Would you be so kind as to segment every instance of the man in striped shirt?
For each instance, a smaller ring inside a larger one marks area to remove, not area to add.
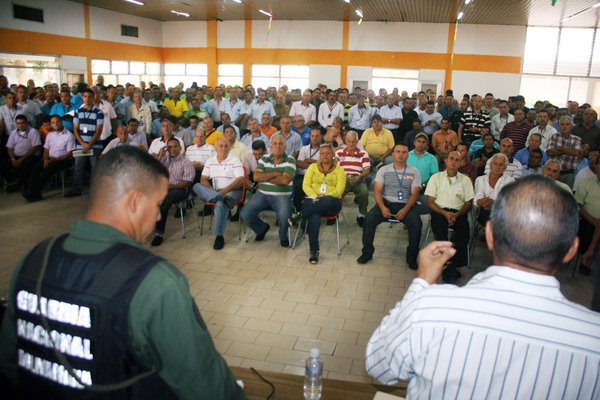
[[[494,265],[476,276],[462,289],[452,285],[435,285],[446,263],[456,253],[449,242],[434,242],[420,252],[417,276],[408,289],[402,301],[385,317],[368,342],[366,352],[366,367],[369,374],[385,384],[393,384],[402,379],[410,379],[406,399],[429,398],[452,398],[493,399],[508,398],[556,399],[599,399],[600,392],[600,315],[569,301],[560,293],[558,280],[554,277],[561,265],[570,261],[577,252],[578,208],[572,196],[559,188],[547,178],[533,175],[505,186],[497,198],[485,231],[488,247],[493,250]]]
[[[241,217],[256,234],[255,241],[263,241],[270,226],[257,216],[261,211],[268,210],[275,211],[279,224],[279,239],[282,247],[289,247],[288,228],[287,222],[291,215],[291,208],[292,183],[296,169],[296,162],[294,158],[286,154],[286,142],[282,135],[274,135],[271,139],[271,153],[262,157],[258,162],[257,168],[254,172],[254,181],[259,183],[258,191],[253,196],[241,212]]]
[[[530,131],[533,127],[525,120],[525,114],[523,110],[515,110],[514,115],[514,121],[506,124],[503,129],[500,135],[501,139],[508,137],[513,141],[513,147],[511,156],[513,156],[521,149],[525,148],[528,136]]]
[[[482,132],[484,126],[491,127],[491,121],[489,116],[482,109],[482,101],[481,97],[477,95],[473,95],[472,99],[472,107],[470,111],[465,111],[460,121],[460,125],[458,129],[459,142],[469,145],[474,141],[481,138]]]

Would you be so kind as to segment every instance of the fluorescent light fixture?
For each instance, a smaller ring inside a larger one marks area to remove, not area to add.
[[[190,17],[190,14],[189,13],[181,12],[175,10],[171,10],[171,12],[179,16]]]
[[[358,9],[355,10],[357,17],[358,15],[361,19],[364,18],[362,11]]]
[[[261,9],[259,9],[259,12],[269,17],[272,17],[272,14],[268,12]]]
[[[576,16],[572,15],[570,16],[565,18],[560,21],[562,22],[566,22],[574,18]]]
[[[592,6],[592,8],[596,8],[600,7],[600,2],[597,3]]]
[[[471,0],[465,0],[465,5],[467,5],[471,3]]]
[[[123,0],[125,1],[136,5],[143,6],[146,4],[140,1],[134,0]]]
[[[343,0],[347,3],[350,3],[351,0]]]
[[[461,11],[461,13],[460,11],[457,17],[457,20],[461,20],[464,15],[465,14]]]
[[[237,3],[242,4],[242,0],[232,0]]]

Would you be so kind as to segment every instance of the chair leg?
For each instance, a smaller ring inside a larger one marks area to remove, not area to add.
[[[337,253],[339,257],[341,254],[340,246],[339,229],[339,215],[336,219],[336,230],[337,248]]]
[[[178,208],[180,212],[180,218],[182,229],[182,238],[186,239],[186,233],[184,219],[183,213],[184,208],[180,206],[178,206]]]
[[[200,225],[197,213],[195,206],[195,202],[193,198],[191,200],[192,208],[194,215],[196,223],[196,228],[199,229]]]

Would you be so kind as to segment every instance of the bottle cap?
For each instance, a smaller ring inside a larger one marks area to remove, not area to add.
[[[320,352],[318,348],[312,348],[310,352],[311,357],[314,358],[318,358],[320,354]]]

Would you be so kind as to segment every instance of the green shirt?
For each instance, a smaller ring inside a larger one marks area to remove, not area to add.
[[[413,149],[409,153],[407,164],[414,167],[418,169],[421,176],[421,182],[425,184],[428,182],[431,176],[439,172],[439,168],[437,158],[433,155],[426,151],[421,155],[417,155]]]
[[[279,163],[275,164],[273,154],[269,154],[262,157],[258,162],[257,169],[258,169],[264,172],[281,172],[286,173],[294,177],[296,169],[296,162],[294,158],[284,153],[284,158]],[[286,185],[278,185],[268,182],[259,182],[259,191],[267,195],[286,195],[291,196],[292,193],[293,181],[290,181],[290,183]]]
[[[593,218],[600,218],[600,179],[596,176],[592,176],[579,184],[575,193],[575,198],[578,204],[582,206],[584,210],[588,212]]]
[[[245,399],[245,394],[236,383],[225,361],[216,350],[204,323],[196,317],[196,306],[189,292],[188,281],[178,270],[164,259],[155,265],[140,284],[133,297],[130,304],[128,321],[129,341],[136,356],[145,363],[147,367],[155,370],[175,392],[180,399]],[[84,220],[80,220],[73,224],[64,243],[64,249],[77,254],[97,254],[117,243],[124,243],[138,247],[142,247],[139,243],[110,226]],[[9,302],[0,332],[0,372],[17,383],[16,346],[16,333],[14,311],[14,304]],[[13,298],[14,285],[25,257],[18,264],[11,280],[9,300]]]

